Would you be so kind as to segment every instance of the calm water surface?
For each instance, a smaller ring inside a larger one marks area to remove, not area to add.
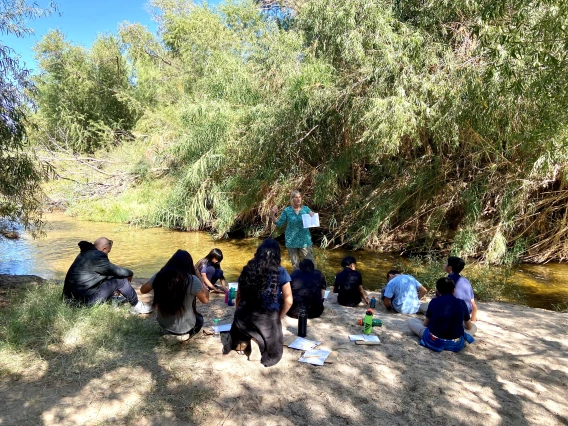
[[[247,239],[214,241],[208,234],[196,232],[180,232],[156,228],[152,229],[139,229],[120,224],[79,221],[59,213],[47,214],[46,237],[36,241],[25,234],[20,240],[0,240],[0,274],[33,274],[48,279],[63,279],[69,267],[79,252],[78,242],[82,240],[92,241],[101,236],[106,236],[115,242],[109,257],[112,263],[132,269],[136,278],[148,278],[158,271],[178,248],[188,250],[196,261],[203,257],[214,247],[220,248],[225,256],[222,265],[227,281],[235,281],[246,262],[252,257],[260,239]],[[528,306],[551,309],[554,304],[568,303],[568,264],[529,265],[523,264],[516,268],[512,281],[525,296]],[[403,260],[400,256],[363,251],[356,252],[358,269],[363,275],[365,289],[378,289],[384,286],[384,273]],[[340,262],[343,257],[354,253],[346,250],[316,250],[317,267],[329,275],[341,270]],[[287,257],[287,252],[283,248],[283,266],[290,270],[291,266]]]

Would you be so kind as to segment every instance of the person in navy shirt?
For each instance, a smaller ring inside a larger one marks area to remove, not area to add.
[[[455,288],[455,283],[449,278],[445,277],[437,280],[436,287],[438,296],[430,302],[426,313],[426,317],[423,322],[415,318],[408,319],[408,325],[411,330],[421,338],[421,344],[434,350],[439,351],[446,349],[457,352],[462,349],[465,344],[465,329],[470,330],[472,325],[468,309],[464,301],[454,296]],[[467,341],[474,341],[469,336]]]
[[[454,296],[459,299],[463,300],[468,308],[468,310],[472,322],[476,321],[478,308],[474,299],[474,294],[472,286],[468,279],[460,275],[460,272],[465,268],[465,261],[459,257],[453,256],[449,256],[446,264],[444,267],[444,271],[448,273],[448,277],[454,282],[455,286]],[[472,336],[476,334],[477,330],[477,326],[473,323],[471,329],[467,331]],[[420,312],[426,313],[428,308],[428,303],[424,303],[420,305]]]

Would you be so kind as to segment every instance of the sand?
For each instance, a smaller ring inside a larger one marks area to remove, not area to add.
[[[479,303],[476,341],[459,353],[436,353],[420,346],[418,338],[410,332],[406,323],[411,316],[387,313],[383,307],[378,307],[375,317],[383,320],[383,326],[374,328],[382,343],[376,346],[359,346],[348,340],[348,334],[361,334],[362,328],[356,322],[364,313],[365,308],[346,308],[336,303],[336,296],[331,294],[322,317],[308,321],[308,338],[322,342],[320,347],[338,352],[338,360],[334,365],[314,366],[298,362],[301,352],[286,347],[281,362],[269,369],[234,352],[224,356],[220,354],[221,344],[212,337],[203,337],[187,344],[205,355],[193,372],[200,376],[204,387],[213,387],[218,397],[209,403],[207,418],[202,420],[203,425],[293,425],[356,424],[415,425],[568,425],[568,314],[548,311],[503,303]],[[230,322],[234,309],[226,306],[221,297],[215,297],[209,305],[200,308],[206,318],[220,317],[221,323]],[[287,319],[284,324],[286,334],[296,334],[297,320]]]
[[[436,353],[420,346],[418,338],[411,333],[405,322],[410,316],[388,313],[379,306],[375,316],[383,321],[383,326],[373,328],[382,342],[376,346],[359,346],[348,340],[347,335],[362,333],[356,321],[364,314],[365,308],[347,308],[337,305],[335,295],[331,294],[321,318],[308,321],[308,338],[322,342],[320,346],[337,352],[337,362],[321,366],[314,366],[298,362],[301,352],[286,347],[280,364],[269,368],[236,353],[221,355],[222,341],[201,333],[189,341],[180,344],[171,361],[158,361],[152,366],[124,366],[122,370],[107,372],[95,379],[90,379],[75,389],[21,382],[3,382],[0,424],[41,424],[232,425],[513,425],[568,425],[568,314],[500,303],[479,303],[476,341],[459,353]],[[170,392],[173,399],[179,392],[198,402],[177,410],[164,409],[160,414],[147,414],[136,404],[149,404],[152,389]],[[224,323],[231,321],[235,309],[225,305],[219,294],[207,305],[198,305],[209,327],[216,316]],[[289,319],[283,324],[286,334],[295,334],[297,321]],[[191,376],[191,386],[180,386],[175,378]],[[26,417],[15,408],[35,410],[37,415]],[[130,376],[129,382],[118,378]],[[208,399],[198,397],[207,393]]]

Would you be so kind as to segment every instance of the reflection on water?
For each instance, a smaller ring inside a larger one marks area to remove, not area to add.
[[[222,265],[227,281],[235,281],[243,267],[252,256],[260,240],[248,239],[214,241],[207,233],[189,232],[180,232],[156,228],[152,229],[139,229],[120,224],[88,222],[70,218],[61,213],[54,213],[45,216],[47,221],[46,238],[35,240],[25,234],[20,240],[0,240],[0,274],[33,274],[49,279],[63,279],[67,270],[79,252],[78,242],[82,240],[92,241],[101,236],[106,236],[115,242],[109,257],[112,263],[132,269],[138,278],[148,278],[161,268],[177,248],[189,251],[195,262],[206,255],[214,246],[220,248],[225,256]],[[562,264],[532,265],[524,264],[519,266],[512,279],[522,293],[526,295],[528,305],[550,309],[553,304],[566,303],[568,299],[568,285],[565,278],[568,273],[568,265]],[[386,272],[402,261],[401,257],[380,253],[357,251],[357,269],[362,273],[366,289],[379,289],[384,285]],[[327,274],[339,272],[341,259],[352,252],[338,249],[329,251],[315,249],[317,266]],[[290,270],[291,266],[284,248],[283,253],[283,266]]]

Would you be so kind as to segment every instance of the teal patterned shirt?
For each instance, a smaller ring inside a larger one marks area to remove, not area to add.
[[[283,211],[281,216],[276,224],[277,228],[287,224],[285,232],[285,244],[287,248],[304,248],[312,246],[312,241],[309,229],[303,227],[302,214],[308,214],[312,211],[309,207],[303,206],[297,215],[292,207],[288,206]]]

